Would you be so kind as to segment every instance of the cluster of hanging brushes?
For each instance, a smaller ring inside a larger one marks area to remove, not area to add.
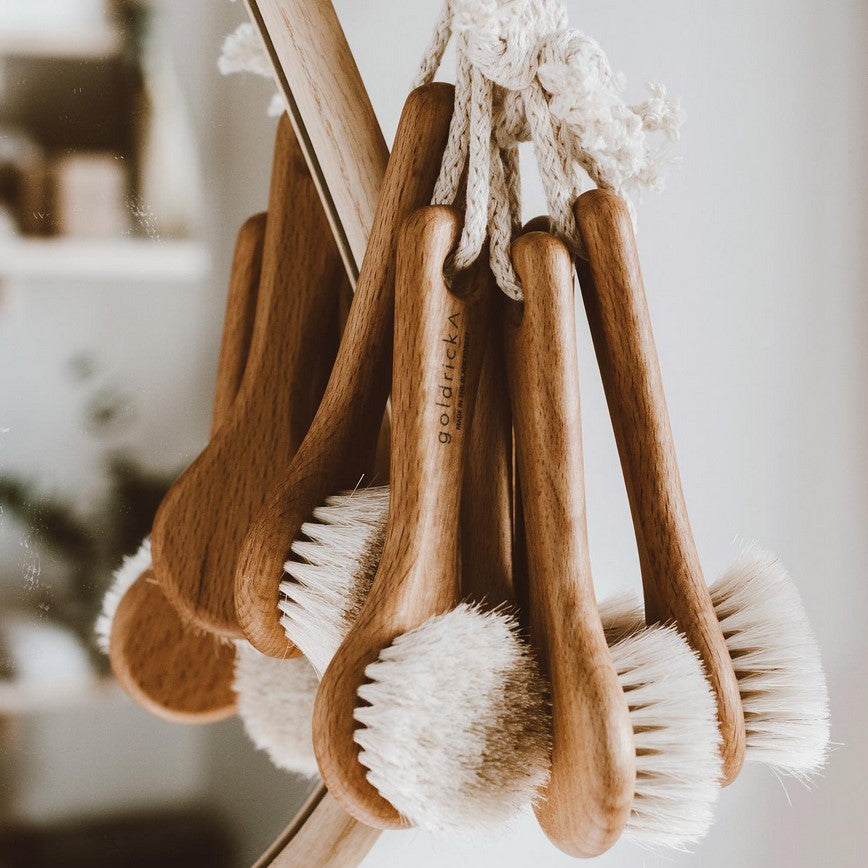
[[[332,796],[357,820],[375,827],[463,831],[501,825],[531,804],[548,838],[570,855],[593,857],[625,834],[652,845],[682,847],[699,840],[710,826],[716,794],[749,759],[804,779],[822,768],[829,745],[828,701],[819,655],[795,586],[773,554],[747,547],[720,580],[706,586],[686,511],[636,249],[631,192],[659,185],[668,155],[647,143],[654,130],[676,137],[681,113],[658,86],[647,103],[628,107],[598,45],[568,26],[560,2],[449,2],[399,123],[352,303],[336,247],[287,118],[279,123],[268,211],[241,227],[232,271],[209,445],[169,491],[156,517],[150,542],[119,570],[97,629],[119,680],[147,708],[173,720],[208,721],[239,711],[251,736],[282,768],[322,777]],[[576,271],[609,406],[638,545],[644,595],[596,603],[586,528],[574,304]],[[552,216],[520,226],[517,145],[532,138]],[[459,59],[456,87],[430,82],[453,34]],[[261,50],[244,27],[227,45],[230,52]],[[580,172],[598,187],[580,194]]]

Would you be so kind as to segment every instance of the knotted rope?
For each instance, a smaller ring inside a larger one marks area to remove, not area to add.
[[[684,114],[662,85],[650,84],[650,99],[635,106],[623,101],[624,77],[613,73],[604,53],[596,41],[569,26],[563,0],[447,0],[413,86],[430,82],[440,66],[447,44],[455,37],[457,60],[455,110],[433,200],[435,204],[458,204],[464,183],[465,224],[453,264],[457,270],[469,266],[480,254],[488,236],[491,266],[499,285],[508,296],[521,299],[521,286],[510,261],[509,246],[521,223],[518,143],[531,140],[554,230],[577,255],[583,253],[571,209],[587,175],[598,187],[614,190],[626,200],[635,219],[634,199],[645,189],[661,190],[667,169],[676,160],[669,143],[677,141]],[[647,134],[662,131],[665,145],[653,148]]]

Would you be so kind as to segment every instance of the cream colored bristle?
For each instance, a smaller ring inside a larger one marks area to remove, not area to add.
[[[830,734],[828,696],[819,650],[795,584],[776,556],[757,546],[748,546],[710,589],[712,602],[737,674],[746,725],[746,760],[768,764],[779,772],[805,779],[821,770],[827,761]],[[642,601],[630,595],[599,607],[610,642],[623,637],[643,623]]]
[[[302,526],[300,536],[292,544],[290,557],[284,565],[285,575],[280,585],[281,623],[288,638],[302,651],[316,671],[321,676],[360,611],[375,576],[383,546],[389,499],[388,485],[342,493],[329,499],[314,511],[312,520]]]
[[[362,704],[354,715],[363,726],[355,735],[370,782],[410,823],[434,831],[469,832],[505,822],[536,797],[536,791],[548,777],[550,721],[535,660],[509,616],[463,605],[398,638],[366,671],[368,682],[357,691]],[[641,843],[681,848],[700,839],[709,828],[720,782],[721,766],[714,700],[698,658],[674,628],[646,629],[632,601],[625,598],[606,608],[610,628],[618,638],[610,648],[633,722],[637,755],[636,793],[626,833]]]
[[[796,586],[776,556],[755,545],[744,550],[729,569],[711,587],[711,596],[737,675],[747,731],[746,759],[768,764],[780,772],[804,779],[821,770],[827,761],[830,732],[828,694],[818,647]]]
[[[238,710],[247,733],[258,749],[265,751],[276,767],[304,776],[313,777],[318,773],[311,737],[313,705],[318,683],[316,675],[309,663],[302,657],[284,660],[272,658],[262,654],[244,640],[236,642],[234,686],[238,699]]]
[[[710,828],[721,779],[720,735],[717,723],[715,701],[699,659],[682,636],[672,627],[641,628],[611,645],[610,650],[629,709],[636,752],[636,786],[630,817],[625,831],[628,837],[648,845],[681,848],[700,840]]]
[[[149,537],[144,539],[138,550],[133,554],[125,557],[120,566],[113,572],[113,581],[103,597],[101,612],[96,621],[94,629],[98,647],[103,653],[108,654],[111,631],[114,618],[121,600],[132,585],[144,571],[150,568],[152,564],[150,541]]]
[[[546,779],[550,749],[546,689],[531,651],[519,637],[516,619],[500,610],[486,612],[465,603],[397,638],[365,672],[368,681],[357,692],[363,703],[354,716],[362,725],[355,734],[360,760],[369,770],[368,779],[408,822],[428,830],[453,831],[490,827],[506,821],[533,800]]]

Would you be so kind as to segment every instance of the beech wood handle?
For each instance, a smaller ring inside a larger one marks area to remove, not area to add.
[[[475,347],[482,357],[479,383],[467,437],[461,508],[461,595],[491,607],[515,600],[513,585],[513,441],[511,412],[505,374],[502,319],[503,310],[499,289],[483,254],[475,268],[481,291],[491,299],[491,321],[486,333],[484,345]]]
[[[395,245],[399,225],[410,212],[430,200],[447,136],[452,107],[453,87],[441,83],[419,88],[409,95],[400,121],[379,204],[351,310],[326,391],[309,432],[288,469],[271,488],[263,508],[257,513],[243,546],[236,574],[236,610],[245,635],[259,651],[279,658],[297,653],[280,624],[279,589],[285,559],[301,526],[324,499],[342,489],[355,487],[363,477],[369,481],[378,431],[388,395],[391,372]]]
[[[266,213],[259,213],[248,218],[242,225],[238,233],[231,267],[221,343],[218,360],[211,427],[212,437],[224,420],[228,418],[241,384],[250,349],[255,319],[261,270],[266,221]]]
[[[253,868],[332,868],[354,868],[362,862],[381,833],[354,820],[327,791],[324,785],[320,784],[290,824],[269,849],[255,864]]]
[[[674,621],[700,655],[716,696],[723,743],[724,779],[732,782],[742,766],[745,746],[745,725],[736,676],[705,582],[684,499],[631,220],[624,202],[612,192],[593,190],[581,195],[573,208],[588,253],[589,263],[577,262],[583,296],[622,465],[636,535],[645,596],[647,621]]]
[[[533,232],[516,239],[511,252],[526,295],[522,309],[514,310],[506,325],[507,362],[525,526],[531,634],[551,683],[553,745],[551,779],[535,811],[544,832],[559,848],[574,856],[594,857],[612,846],[621,834],[630,813],[635,786],[635,751],[629,711],[607,646],[594,595],[586,527],[571,257],[562,242],[547,233]]]
[[[399,635],[452,608],[459,596],[459,533],[462,475],[467,428],[478,384],[481,353],[490,314],[489,294],[473,291],[459,298],[446,288],[443,266],[460,233],[460,218],[455,210],[431,205],[414,213],[406,223],[398,246],[395,313],[395,350],[392,390],[392,442],[391,497],[383,552],[373,585],[358,618],[324,674],[314,706],[314,746],[322,777],[334,797],[358,820],[379,828],[401,828],[406,822],[367,780],[353,735],[357,725],[352,717],[365,668]]]
[[[251,521],[307,430],[312,393],[322,382],[314,373],[328,367],[335,347],[323,335],[332,333],[343,271],[313,185],[286,117],[278,125],[256,317],[241,388],[228,416],[206,448],[172,487],[157,512],[152,533],[155,572],[170,600],[187,622],[226,636],[241,636],[234,605],[234,575],[238,552]]]

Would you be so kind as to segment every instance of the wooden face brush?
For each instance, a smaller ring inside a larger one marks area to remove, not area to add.
[[[367,780],[354,740],[356,692],[365,679],[365,669],[394,638],[455,605],[459,595],[459,519],[464,441],[479,374],[479,354],[472,351],[483,334],[490,305],[476,293],[460,299],[447,289],[442,267],[457,240],[461,222],[456,211],[433,205],[415,212],[403,227],[398,243],[395,304],[395,331],[392,394],[392,439],[391,496],[384,548],[374,583],[359,617],[324,674],[314,707],[314,746],[323,779],[333,796],[357,819],[379,828],[401,827],[405,822]]]
[[[232,687],[235,652],[233,646],[211,634],[186,624],[168,601],[153,573],[150,546],[147,541],[138,554],[124,562],[108,595],[97,630],[103,648],[109,655],[113,672],[127,693],[155,715],[173,721],[202,723],[225,718],[236,711],[236,697]],[[241,381],[248,354],[256,307],[266,220],[265,213],[247,219],[239,231],[232,266],[216,382],[211,431],[213,435],[228,416]]]
[[[234,577],[238,551],[251,521],[274,481],[283,472],[306,428],[299,406],[309,406],[314,392],[322,386],[310,372],[322,370],[317,357],[327,350],[322,339],[336,313],[342,267],[316,192],[287,119],[283,117],[278,128],[256,318],[244,378],[229,415],[201,455],[170,489],[156,516],[152,534],[153,557],[157,575],[169,600],[189,623],[225,636],[240,636],[234,605]]]
[[[549,234],[531,232],[513,244],[513,257],[526,294],[520,322],[507,326],[507,360],[515,430],[518,467],[526,529],[531,632],[551,682],[553,744],[551,778],[536,811],[544,831],[559,848],[575,856],[592,857],[605,851],[620,837],[629,816],[635,786],[636,760],[628,708],[606,641],[595,600],[586,537],[572,286],[570,255],[562,243]]]
[[[328,496],[355,486],[372,467],[372,457],[389,387],[394,287],[394,248],[399,224],[412,210],[430,200],[448,132],[453,96],[451,85],[435,84],[416,89],[408,98],[399,125],[353,303],[329,383],[311,428],[289,467],[283,473],[251,525],[238,561],[235,592],[237,613],[246,637],[260,652],[281,658],[298,652],[285,636],[278,604],[284,562],[305,521]]]
[[[549,722],[545,701],[546,689],[529,646],[521,640],[515,616],[503,603],[512,603],[512,430],[508,391],[505,387],[500,305],[494,304],[486,334],[473,336],[482,355],[480,379],[466,436],[461,509],[461,593],[466,602],[399,637],[365,671],[366,681],[358,689],[354,719],[364,725],[353,732],[361,763],[368,769],[367,779],[408,823],[436,832],[461,832],[473,828],[490,828],[509,821],[533,799],[546,779],[550,749]],[[472,278],[495,299],[499,291],[486,263],[481,262]]]
[[[576,264],[623,469],[638,544],[648,622],[674,621],[699,653],[716,696],[723,745],[724,777],[727,784],[736,777],[746,753],[783,771],[806,776],[824,765],[829,736],[828,701],[818,650],[795,587],[775,558],[757,549],[747,551],[711,589],[706,588],[684,501],[630,216],[619,196],[595,189],[582,195],[573,206],[590,262]]]
[[[589,563],[584,507],[582,458],[571,266],[565,246],[548,234],[533,232],[520,237],[513,246],[513,259],[525,290],[524,308],[506,319],[507,362],[515,423],[518,466],[525,514],[531,632],[551,680],[553,749],[550,784],[535,809],[541,825],[555,844],[573,855],[592,855],[612,844],[622,823],[630,838],[658,846],[681,847],[702,837],[710,825],[720,777],[719,741],[712,697],[697,657],[673,628],[639,629],[638,624],[619,631],[602,612],[608,650],[599,647],[601,614],[596,611]],[[611,681],[613,668],[618,684],[616,696]]]

